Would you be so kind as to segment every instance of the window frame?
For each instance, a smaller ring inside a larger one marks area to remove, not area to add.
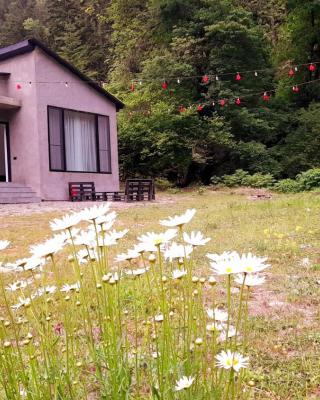
[[[49,164],[49,171],[52,172],[73,173],[88,174],[105,174],[109,175],[112,174],[111,142],[110,118],[108,115],[100,114],[84,111],[55,106],[47,105],[47,113],[48,135],[48,142]],[[65,111],[69,111],[92,115],[94,116],[95,135],[96,149],[97,171],[77,171],[67,170],[66,156],[65,139]],[[55,169],[51,168],[51,153],[50,130],[50,117],[49,115],[50,109],[60,110],[62,114],[62,143],[63,149],[61,149],[62,157],[62,163],[65,169]],[[107,143],[109,144],[109,148],[107,150],[109,159],[108,164],[110,167],[110,171],[107,172],[101,171],[100,164],[100,157],[99,134],[99,129],[98,118],[100,117],[107,118],[107,124],[108,128],[107,137]]]

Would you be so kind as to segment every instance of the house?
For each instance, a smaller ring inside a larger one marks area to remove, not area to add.
[[[19,202],[30,202],[44,200],[68,200],[68,182],[94,182],[97,191],[119,191],[119,177],[117,143],[117,111],[124,107],[123,103],[109,93],[96,83],[84,75],[80,71],[35,39],[31,39],[0,49],[0,203]]]

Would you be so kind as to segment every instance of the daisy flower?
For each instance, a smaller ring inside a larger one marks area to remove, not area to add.
[[[212,239],[210,238],[205,238],[201,232],[199,230],[198,232],[192,231],[190,234],[190,235],[185,232],[183,234],[183,238],[185,242],[195,247],[196,246],[202,246],[209,242]]]
[[[115,240],[117,241],[118,240],[123,238],[129,231],[128,229],[123,229],[125,230],[119,231],[113,230],[109,232],[108,233],[107,235],[111,237]]]
[[[100,206],[95,205],[92,207],[83,209],[79,214],[82,220],[88,221],[92,221],[104,216],[109,211],[110,207],[110,203],[103,203],[105,204],[99,205]]]
[[[207,314],[210,319],[214,319],[216,321],[224,322],[228,320],[228,314],[227,312],[222,310],[218,308],[213,309],[215,310],[211,309],[207,309]]]
[[[80,289],[80,282],[76,282],[75,284],[70,284],[72,285],[66,284],[64,284],[60,290],[61,292],[65,292],[66,293],[70,292],[74,290]]]
[[[148,268],[138,268],[140,269],[132,270],[126,270],[123,272],[127,275],[132,276],[138,276],[142,275],[148,271],[150,269]]]
[[[73,214],[66,215],[61,218],[62,219],[57,219],[57,218],[50,222],[50,226],[53,231],[64,230],[69,229],[78,224],[81,220],[81,215],[78,213],[71,213]]]
[[[180,279],[184,276],[187,275],[187,271],[186,270],[182,270],[176,269],[172,271],[172,279]]]
[[[235,282],[240,285],[241,285],[244,283],[245,286],[252,287],[262,285],[265,281],[265,276],[260,275],[256,274],[238,274],[235,278]]]
[[[195,378],[190,376],[188,378],[187,376],[183,376],[183,377],[176,381],[175,391],[180,391],[189,388],[192,384]]]
[[[165,319],[164,318],[163,314],[159,314],[155,316],[154,319],[156,322],[161,322]]]
[[[133,259],[140,257],[140,253],[137,252],[137,251],[130,249],[126,252],[128,253],[123,253],[116,256],[115,261],[119,262],[126,261],[131,261]]]
[[[4,288],[8,291],[14,292],[20,289],[24,289],[25,288],[33,282],[33,280],[31,279],[27,279],[29,280],[19,281],[15,282],[11,284],[9,284]]]
[[[138,236],[138,240],[146,245],[150,245],[150,250],[147,251],[157,251],[157,247],[172,240],[177,234],[177,230],[175,229],[168,229],[167,231],[160,233],[149,232],[139,237]]]
[[[171,262],[173,259],[180,258],[189,257],[193,250],[193,246],[189,245],[186,245],[186,246],[173,242],[170,247],[166,250],[164,251],[164,255],[165,259],[169,259]]]
[[[52,238],[41,244],[31,246],[30,249],[31,254],[32,253],[33,257],[40,258],[51,256],[62,249],[64,247],[64,243],[60,239],[54,238]]]
[[[21,259],[16,261],[17,268],[18,267],[22,267],[25,271],[32,270],[39,268],[40,268],[45,264],[45,260],[42,258],[38,258],[34,256],[31,256],[33,257]]]
[[[82,245],[90,247],[93,247],[95,242],[96,237],[96,233],[92,230],[87,230],[89,231],[82,231],[75,237],[74,242],[75,245]]]
[[[29,306],[31,303],[31,298],[23,298],[19,297],[18,299],[18,303],[14,304],[16,305],[11,306],[12,309],[17,310],[22,307],[25,306]]]
[[[219,275],[228,275],[241,272],[240,265],[240,258],[238,254],[234,252],[232,253],[224,253],[223,255],[215,257],[215,258],[210,264],[213,271],[214,272]],[[211,256],[217,256],[211,254],[209,258],[213,259],[213,257]]]
[[[218,341],[226,341],[228,337],[228,339],[229,339],[235,336],[237,332],[236,333],[236,329],[233,325],[229,325],[228,330],[228,334],[227,331],[227,326],[228,325],[224,324],[222,326],[221,324],[222,331],[218,339],[220,340]]]
[[[116,219],[117,214],[115,213],[117,212],[113,211],[105,215],[102,215],[96,218],[96,224],[101,225],[103,229],[104,230],[109,230],[113,225]]]
[[[229,350],[225,351],[222,351],[215,357],[217,361],[216,364],[217,367],[222,368],[228,370],[232,368],[235,372],[240,372],[238,371],[242,368],[247,368],[248,366],[249,357],[245,357],[241,354],[237,352],[232,352]]]
[[[0,243],[0,250],[4,250],[5,249],[9,246],[10,242],[11,241],[5,240],[1,240]]]
[[[240,271],[238,272],[251,273],[255,273],[260,272],[264,270],[270,266],[269,264],[264,264],[267,259],[267,257],[259,257],[255,256],[250,253],[246,254],[243,254],[240,258]]]
[[[195,209],[188,209],[184,214],[178,216],[178,215],[173,216],[175,217],[169,217],[168,219],[164,220],[160,220],[160,224],[164,226],[171,227],[180,227],[189,222],[190,222],[194,215],[195,215],[196,211]]]

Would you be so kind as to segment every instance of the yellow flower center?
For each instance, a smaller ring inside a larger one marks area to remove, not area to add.
[[[162,244],[163,242],[164,241],[160,238],[155,238],[154,241],[154,245],[157,246]]]
[[[232,273],[233,270],[232,267],[227,267],[226,269],[226,273]]]
[[[232,366],[232,360],[231,359],[227,359],[226,364],[228,366]]]
[[[233,360],[233,366],[235,366],[239,364],[239,360],[235,358]]]
[[[251,266],[247,266],[249,267],[246,267],[246,272],[253,272],[253,268]]]

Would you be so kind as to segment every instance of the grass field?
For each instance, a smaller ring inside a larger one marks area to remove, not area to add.
[[[144,232],[161,229],[157,224],[159,220],[171,215],[183,213],[187,208],[197,208],[197,213],[187,230],[200,230],[204,235],[213,238],[206,247],[198,250],[195,260],[195,272],[198,277],[211,275],[208,259],[204,256],[207,252],[218,253],[228,250],[235,250],[241,253],[250,252],[260,256],[267,256],[272,267],[266,271],[267,281],[263,286],[252,289],[249,307],[249,348],[250,364],[245,381],[250,393],[248,398],[257,399],[320,399],[320,206],[320,195],[315,193],[291,195],[277,195],[271,200],[249,200],[246,193],[228,191],[224,192],[205,191],[201,194],[191,191],[167,195],[160,195],[160,203],[139,205],[117,210],[119,216],[115,225],[118,230],[126,228],[130,230],[126,238],[121,242],[120,249],[124,250],[134,243],[136,237]],[[25,215],[16,215],[0,217],[0,240],[9,240],[13,243],[6,252],[9,261],[28,256],[28,246],[50,237],[49,221],[63,214],[50,212]],[[61,279],[67,282],[70,266],[62,256],[60,266]],[[6,282],[15,280],[6,274],[5,278]],[[220,304],[224,304],[225,300],[221,298]]]

